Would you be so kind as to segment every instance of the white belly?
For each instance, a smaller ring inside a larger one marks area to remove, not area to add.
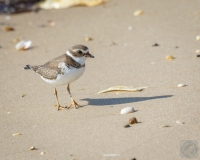
[[[83,68],[75,69],[77,68],[69,69],[65,70],[64,74],[61,75],[61,74],[57,76],[56,80],[50,80],[43,77],[41,77],[43,80],[51,84],[56,85],[65,85],[70,83],[74,81],[80,77],[84,73],[85,67],[81,67]]]

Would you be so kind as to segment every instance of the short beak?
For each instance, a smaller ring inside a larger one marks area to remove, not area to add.
[[[87,57],[94,58],[93,54],[92,56],[89,52],[84,55]]]

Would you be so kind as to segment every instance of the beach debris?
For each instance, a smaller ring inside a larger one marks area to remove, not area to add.
[[[26,95],[27,94],[22,94],[22,97],[25,97]]]
[[[133,124],[138,123],[137,119],[134,117],[129,119],[129,124]]]
[[[182,125],[186,123],[179,120],[176,120],[176,122],[178,125]]]
[[[132,107],[125,107],[127,108],[123,108],[120,113],[122,114],[126,114],[135,112],[135,109]]]
[[[56,24],[54,21],[50,20],[48,22],[50,26],[55,26]]]
[[[169,55],[164,58],[167,60],[172,60],[176,58],[171,55]]]
[[[200,55],[197,55],[197,57],[200,57]]]
[[[58,0],[60,1],[56,0],[47,0],[43,2],[38,5],[43,9],[56,9],[67,8],[75,6],[86,6],[91,7],[99,5],[107,2],[109,0]]]
[[[118,91],[123,91],[132,92],[136,92],[141,91],[149,87],[146,87],[148,86],[135,88],[131,86],[113,86],[115,87],[111,87],[105,90],[99,91],[98,94],[109,92]]]
[[[127,124],[123,127],[126,128],[132,127],[128,124]]]
[[[200,50],[196,50],[197,55],[199,52],[200,54]]]
[[[128,30],[132,30],[132,26],[130,26],[129,25]]]
[[[28,40],[30,41],[26,41],[22,40],[23,41],[18,42],[15,47],[17,50],[25,50],[29,49],[32,43],[32,41]]]
[[[177,87],[186,87],[188,85],[184,84],[178,84]]]
[[[87,37],[86,36],[85,41],[91,41],[94,40],[90,37]]]
[[[172,126],[170,125],[164,125],[159,128],[167,128]]]
[[[11,135],[15,137],[16,136],[20,136],[22,134],[20,133],[13,133],[15,134]]]
[[[138,10],[134,12],[134,16],[138,16],[143,14],[143,11],[142,10]]]
[[[12,41],[15,43],[19,42],[19,39],[18,38],[14,38]]]
[[[35,146],[31,146],[30,149],[31,150],[35,150],[36,149]]]
[[[200,38],[200,35],[198,35],[197,37],[196,35],[196,40],[198,40],[199,42]]]
[[[39,154],[44,155],[46,153],[43,151]]]
[[[10,31],[14,31],[14,28],[9,26],[6,26],[5,25],[4,30],[8,32]]]
[[[152,45],[152,47],[156,47],[161,46],[157,43],[156,43]]]

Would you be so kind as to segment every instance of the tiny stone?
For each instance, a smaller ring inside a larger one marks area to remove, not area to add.
[[[87,37],[86,36],[85,41],[91,41],[94,40],[90,37]]]
[[[14,31],[14,28],[9,26],[5,26],[4,29],[6,31]]]
[[[169,125],[164,125],[159,128],[167,128],[172,126]]]
[[[196,50],[197,55],[199,52],[200,54],[200,50]]]
[[[32,147],[31,145],[30,150],[35,150],[36,149],[33,145]]]
[[[143,14],[143,11],[142,10],[138,10],[134,12],[134,16],[138,16]]]
[[[152,47],[156,47],[160,45],[156,43],[152,45]]]
[[[200,35],[198,35],[197,37],[196,35],[196,40],[200,40]]]
[[[200,55],[197,55],[197,57],[200,57]]]
[[[132,127],[128,124],[123,127],[126,128]]]
[[[138,123],[137,119],[134,117],[129,119],[129,124],[133,124]]]
[[[168,55],[168,57],[167,55],[165,59],[168,60],[172,60],[176,58],[170,55]]]
[[[39,153],[42,155],[43,155],[46,153],[44,152]]]

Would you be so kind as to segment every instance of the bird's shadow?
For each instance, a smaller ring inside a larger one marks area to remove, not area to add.
[[[88,103],[88,105],[102,106],[109,105],[114,105],[121,104],[132,103],[142,101],[157,99],[165,98],[169,98],[173,96],[174,95],[164,95],[162,96],[143,97],[128,97],[112,98],[97,98],[93,99],[89,98],[82,99],[80,100],[87,101]]]

